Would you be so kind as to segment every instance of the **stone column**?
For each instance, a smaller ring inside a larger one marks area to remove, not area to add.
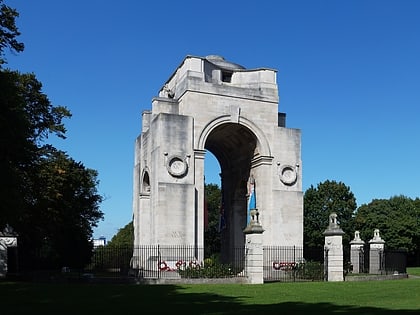
[[[369,253],[369,273],[372,274],[381,274],[383,262],[382,260],[383,258],[384,247],[385,241],[380,237],[379,233],[379,229],[375,229],[373,239],[370,240],[369,243],[370,248]]]
[[[245,270],[248,280],[249,284],[261,284],[264,282],[263,273],[263,253],[262,234],[264,231],[259,221],[259,214],[257,209],[252,209],[250,212],[251,218],[247,226],[243,231],[246,235],[246,240],[245,249],[246,255]]]
[[[0,239],[0,278],[3,277],[5,277],[7,272],[7,247],[3,242],[1,238]]]
[[[360,237],[360,233],[359,231],[355,231],[355,235],[353,240],[351,241],[350,242],[350,260],[353,268],[352,269],[352,273],[358,274],[359,273],[364,271],[360,269],[363,268],[363,264],[360,263],[360,256],[363,249],[365,243]]]
[[[2,232],[1,230],[0,233],[0,278],[4,277],[7,275],[8,269],[8,260],[7,251],[8,247],[17,247],[17,235],[9,225],[7,225]]]
[[[0,278],[4,277],[7,275],[8,269],[8,257],[7,253],[8,247],[16,247],[17,245],[17,238],[15,237],[2,237],[0,232]]]
[[[325,251],[325,258],[324,263],[326,266],[326,281],[344,281],[343,256],[342,235],[345,234],[339,226],[337,222],[337,213],[332,213],[329,217],[329,224],[328,228],[324,231],[325,241],[324,249]]]

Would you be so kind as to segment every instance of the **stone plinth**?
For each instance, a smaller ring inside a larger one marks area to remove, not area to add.
[[[17,235],[13,230],[11,227],[7,226],[3,231],[0,231],[0,278],[5,277],[8,271],[8,247],[17,247]]]
[[[337,215],[334,213],[332,213],[329,218],[329,224],[328,228],[324,231],[325,241],[324,250],[325,248],[325,262],[327,270],[326,279],[328,281],[344,281],[343,266],[343,255],[342,236],[344,233],[337,222]]]
[[[259,214],[257,209],[253,209],[249,212],[251,217],[249,223],[243,232],[245,233],[246,237],[246,243],[245,247],[246,253],[246,261],[245,265],[246,273],[248,279],[248,283],[253,284],[261,284],[264,282],[263,273],[263,249],[262,234],[264,231],[259,221]]]
[[[246,272],[248,283],[253,284],[261,284],[264,282],[263,277],[263,252],[262,237],[262,233],[251,233],[246,235],[246,263],[245,261],[246,267]]]
[[[244,230],[242,231],[246,234],[257,233],[263,233],[264,230],[263,230],[262,226],[259,221],[259,213],[257,209],[252,209],[250,212],[250,219],[248,224]]]

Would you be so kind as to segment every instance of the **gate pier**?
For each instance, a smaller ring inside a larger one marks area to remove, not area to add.
[[[324,250],[325,248],[325,260],[324,258],[326,269],[326,281],[344,281],[343,266],[343,256],[342,235],[345,234],[337,222],[337,213],[332,213],[329,217],[329,224],[328,228],[324,231],[325,241]]]
[[[384,266],[384,247],[385,241],[380,237],[379,233],[379,229],[375,229],[373,238],[369,241],[370,248],[369,253],[369,273],[372,274],[381,274],[382,271]]]
[[[350,260],[353,267],[352,273],[353,271],[354,275],[356,273],[363,273],[364,271],[364,254],[363,250],[365,243],[360,237],[360,233],[359,231],[355,231],[355,235],[353,240],[351,241],[350,242]]]

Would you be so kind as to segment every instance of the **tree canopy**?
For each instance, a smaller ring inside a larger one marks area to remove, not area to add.
[[[14,9],[4,4],[4,0],[0,0],[0,67],[6,62],[5,53],[5,49],[8,49],[12,52],[22,52],[24,49],[24,44],[18,41],[17,37],[21,35],[16,25],[15,20],[20,14]]]
[[[385,247],[392,249],[406,249],[412,254],[420,250],[420,199],[417,198],[414,200],[402,195],[396,196],[389,199],[374,199],[368,204],[362,205],[357,211],[355,218],[355,228],[360,231],[361,238],[366,242],[372,239],[374,229],[379,229],[381,238],[385,240]]]
[[[324,243],[324,237],[323,233],[328,225],[329,215],[334,211],[338,216],[341,229],[346,233],[343,237],[344,244],[349,241],[351,236],[354,232],[354,214],[357,207],[356,200],[353,194],[348,186],[341,182],[327,180],[327,181],[318,184],[316,188],[312,185],[305,191],[304,198],[304,245],[310,247],[322,247]]]
[[[219,229],[219,222],[221,199],[221,190],[217,184],[205,184],[205,198],[206,206],[205,204],[207,220],[204,235],[205,249],[207,256],[209,256],[214,253],[220,253],[220,243],[221,241]]]
[[[131,221],[118,231],[118,233],[112,237],[111,241],[106,245],[110,246],[128,246],[132,247],[134,244],[134,230],[133,221]]]

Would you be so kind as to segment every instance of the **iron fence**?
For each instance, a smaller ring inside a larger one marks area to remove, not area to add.
[[[241,248],[233,250],[228,261],[222,261],[217,254],[204,258],[204,248],[199,248],[195,246],[183,245],[143,245],[145,246],[127,247],[106,247],[96,248],[92,258],[92,262],[85,268],[84,272],[89,274],[93,277],[117,277],[126,276],[137,279],[168,279],[203,278],[232,278],[245,276],[244,266],[244,249]]]
[[[395,250],[385,250],[384,253],[384,259],[385,273],[388,274],[401,273],[406,274],[407,272],[406,267],[407,269],[407,258],[408,254],[407,250],[403,249],[397,249]]]
[[[352,271],[360,274],[367,273],[376,273],[384,275],[399,273],[400,274],[404,274],[408,272],[406,270],[407,266],[407,258],[408,254],[407,250],[403,249],[386,249],[378,251],[378,268],[374,270],[370,270],[371,266],[371,261],[370,263],[371,255],[371,251],[369,245],[364,245],[359,250],[358,260],[359,266],[359,270],[354,270]]]
[[[263,277],[265,282],[276,281],[292,282],[295,281],[320,281],[324,280],[324,248],[306,248],[294,246],[265,246],[263,249],[264,273]]]
[[[186,245],[147,245],[143,246],[97,246],[93,250],[90,262],[82,268],[75,268],[71,266],[64,266],[58,270],[40,267],[25,274],[36,281],[83,281],[87,280],[106,281],[132,281],[162,279],[168,280],[195,279],[232,279],[232,281],[242,281],[247,276],[246,271],[247,253],[245,247],[229,249],[228,253],[219,254],[214,252],[209,258],[205,256],[204,248]],[[324,257],[323,248],[312,249],[295,246],[284,247],[280,246],[265,246],[263,250],[263,278],[265,282],[278,281],[322,281],[324,277]],[[25,269],[20,272],[25,273]]]

